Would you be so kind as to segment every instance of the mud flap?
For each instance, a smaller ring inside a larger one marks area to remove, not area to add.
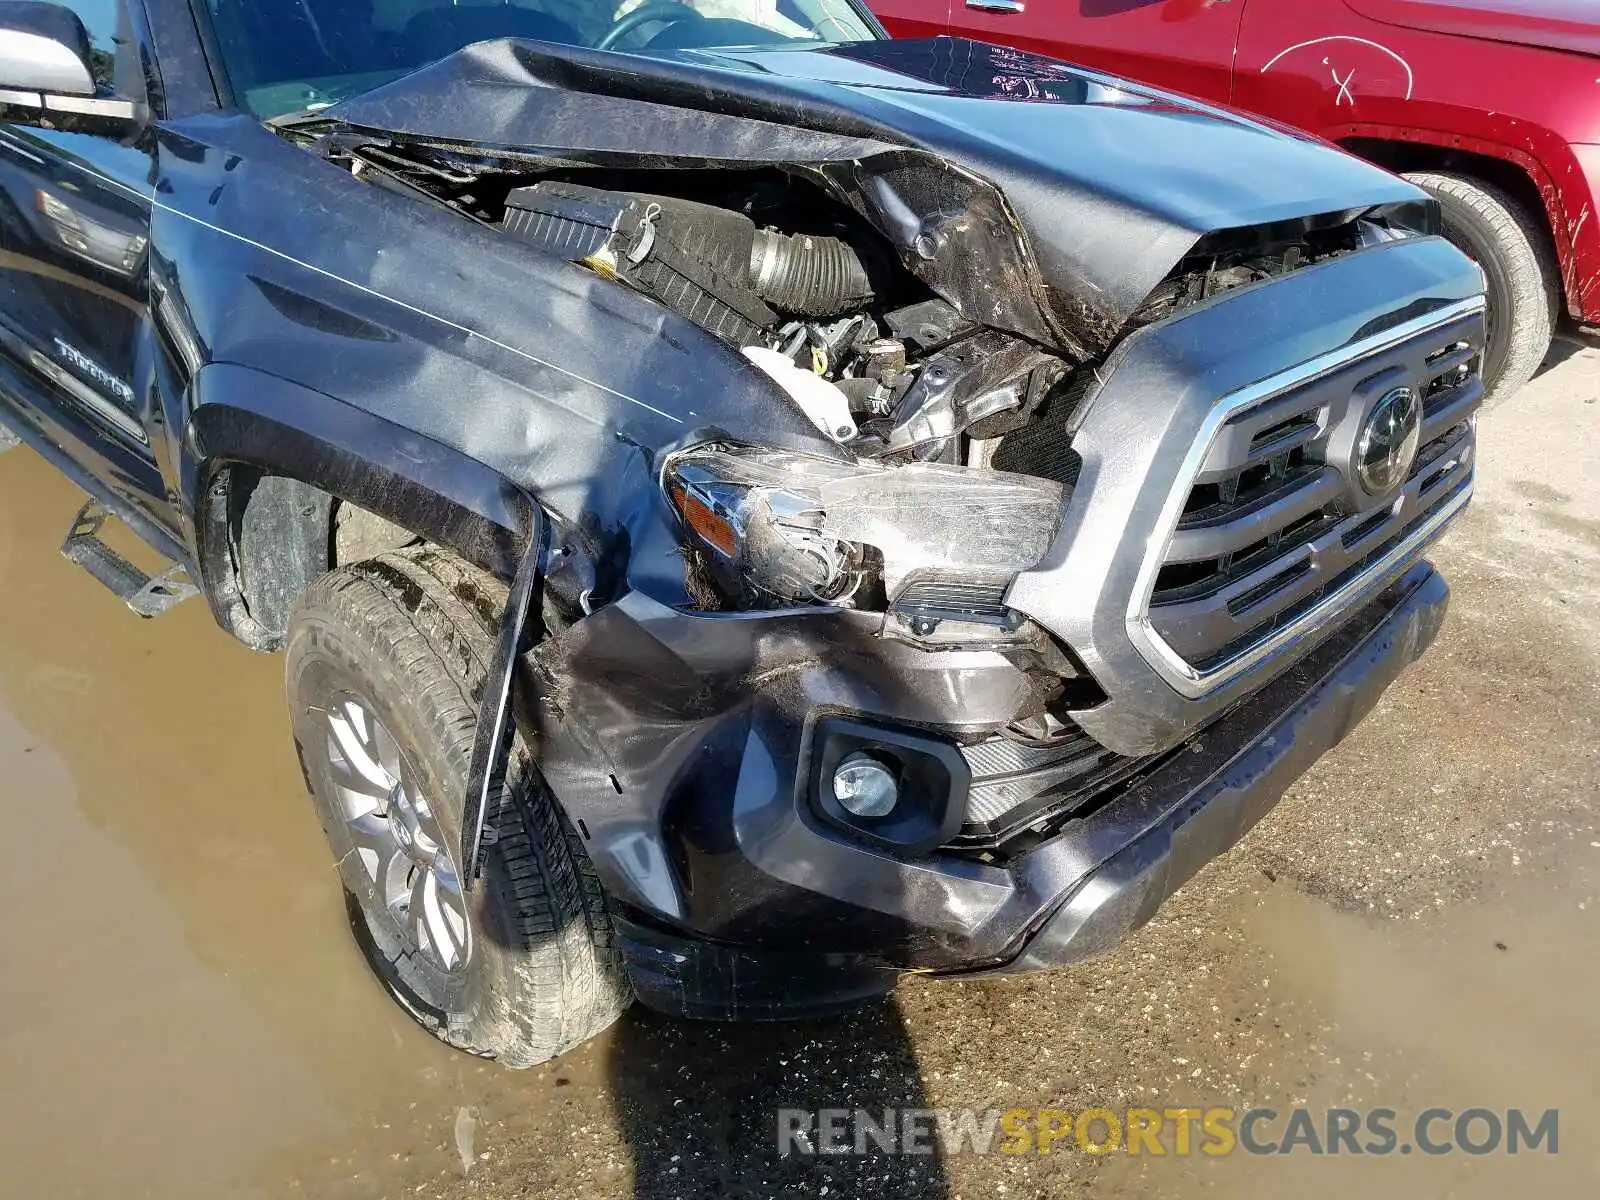
[[[502,800],[507,766],[514,733],[511,698],[516,659],[528,648],[525,644],[528,628],[539,626],[546,559],[550,549],[550,527],[536,503],[526,500],[528,542],[511,587],[481,697],[462,824],[463,887],[469,892],[482,874],[489,847],[493,845],[498,830],[487,821]]]

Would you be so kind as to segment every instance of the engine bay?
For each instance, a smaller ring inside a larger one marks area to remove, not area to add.
[[[746,355],[780,384],[825,435],[866,459],[990,467],[1062,479],[1060,456],[1003,443],[1047,415],[1058,434],[1106,355],[1078,358],[975,320],[912,272],[887,237],[811,180],[779,170],[554,171],[535,175],[504,168],[465,169],[460,160],[438,161],[425,148],[367,145],[341,145],[335,155],[373,183],[423,195],[527,244],[649,296]],[[1153,293],[1116,338],[1237,288],[1255,284],[1411,231],[1390,229],[1378,214],[1344,213],[1206,236]]]

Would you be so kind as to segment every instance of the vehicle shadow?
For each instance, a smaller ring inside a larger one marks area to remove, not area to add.
[[[1537,379],[1579,354],[1586,348],[1586,343],[1575,338],[1558,333],[1551,345],[1550,350],[1533,377]]]
[[[522,718],[542,743],[541,767],[581,794],[597,753],[607,756],[612,787],[567,811],[599,844],[601,825],[641,791],[640,816],[675,831],[665,854],[610,858],[612,871],[661,862],[638,892],[675,906],[715,888],[726,903],[720,943],[730,953],[702,964],[641,961],[645,989],[670,1008],[679,999],[715,1010],[767,1013],[785,1007],[831,1015],[797,1020],[710,1021],[658,1014],[636,1002],[604,1037],[599,1074],[634,1173],[633,1195],[643,1198],[818,1196],[943,1198],[949,1194],[930,1103],[911,1036],[892,992],[834,1011],[832,994],[866,996],[887,980],[850,964],[875,948],[890,958],[891,919],[829,901],[823,892],[768,876],[738,853],[741,840],[772,835],[734,815],[766,805],[770,814],[796,803],[793,782],[780,782],[777,764],[801,761],[808,715],[819,705],[865,711],[875,700],[859,682],[886,674],[880,639],[838,628],[820,637],[803,618],[701,626],[663,611],[648,629],[631,617],[594,620],[548,640],[535,657],[560,682],[560,729],[582,728],[598,749],[572,766],[548,705],[523,705]],[[613,893],[614,913],[635,922],[637,940],[650,918]],[[771,949],[778,959],[754,973],[758,947]],[[809,972],[838,969],[840,977],[821,988]],[[820,1109],[838,1114],[824,1134]],[[749,680],[762,679],[760,700],[753,700]],[[706,662],[713,633],[719,655]]]
[[[686,1021],[659,1016],[635,1005],[612,1033],[606,1070],[617,1117],[634,1161],[634,1195],[642,1200],[800,1196],[943,1198],[950,1194],[941,1159],[930,1138],[927,1153],[887,1153],[865,1140],[865,1153],[780,1155],[780,1110],[863,1109],[877,1123],[929,1105],[916,1056],[896,1002],[890,997],[829,1019],[767,1024]],[[844,1141],[855,1151],[853,1126]]]

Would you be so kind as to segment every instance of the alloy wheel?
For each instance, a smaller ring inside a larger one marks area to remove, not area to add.
[[[457,971],[471,955],[471,932],[460,875],[442,829],[393,735],[363,700],[347,695],[327,711],[327,751],[346,833],[370,887],[366,904],[387,914],[412,948],[445,973]]]

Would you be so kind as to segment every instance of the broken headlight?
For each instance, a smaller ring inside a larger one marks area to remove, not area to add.
[[[926,463],[899,466],[846,462],[753,447],[714,444],[677,455],[666,464],[662,486],[723,597],[741,604],[848,604],[868,585],[892,599],[913,577],[1004,582],[1040,561],[1051,544],[1061,516],[1062,488],[1058,483],[1014,474]]]

